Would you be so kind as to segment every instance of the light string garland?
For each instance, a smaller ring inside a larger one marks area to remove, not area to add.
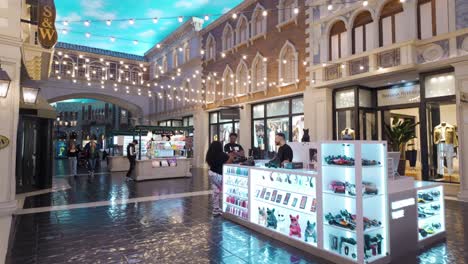
[[[153,45],[155,43],[140,40],[138,39],[130,39],[121,37],[117,37],[114,35],[107,35],[95,34],[89,31],[77,31],[69,28],[70,24],[82,24],[86,27],[91,27],[95,24],[104,24],[108,27],[112,26],[115,22],[125,22],[131,25],[133,25],[139,22],[145,22],[150,21],[154,24],[158,24],[160,20],[172,20],[176,19],[180,24],[192,18],[198,18],[207,21],[214,18],[223,16],[225,14],[215,13],[217,14],[189,15],[166,16],[154,17],[130,18],[107,19],[67,20],[57,20],[56,22],[58,31],[65,35],[69,33],[77,34],[81,34],[87,38],[96,37],[109,39],[110,42],[123,41],[131,42],[135,45],[142,43]],[[367,6],[370,1],[356,0],[352,0],[348,1],[328,1],[324,4],[303,5],[303,9],[311,7],[319,7],[326,6],[329,11],[333,10],[335,5],[349,4],[362,3],[363,6]],[[299,6],[294,7],[263,9],[261,15],[263,16],[268,16],[270,12],[288,10],[292,10],[295,15],[299,14],[300,10],[301,10]],[[251,14],[256,11],[255,9],[250,11],[242,11],[231,14],[231,19],[236,19],[245,14]],[[159,44],[158,48],[163,46]],[[63,27],[58,26],[63,24]],[[399,1],[404,2],[404,0]]]

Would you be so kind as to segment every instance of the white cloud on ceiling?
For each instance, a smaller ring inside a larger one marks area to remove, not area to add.
[[[156,17],[160,17],[163,16],[163,11],[159,9],[149,9],[146,13],[147,16],[152,18]]]
[[[155,36],[156,32],[152,29],[150,29],[145,31],[144,31],[140,33],[138,33],[138,36],[145,38],[150,38],[154,36]]]
[[[99,19],[109,19],[114,20],[117,16],[118,15],[114,12],[110,12],[106,11],[105,5],[103,0],[95,0],[91,2],[92,1],[86,0],[81,0],[80,4],[83,10],[83,14],[88,17]]]
[[[179,8],[185,8],[200,7],[200,5],[203,5],[208,4],[209,0],[178,0],[174,5],[174,7]]]

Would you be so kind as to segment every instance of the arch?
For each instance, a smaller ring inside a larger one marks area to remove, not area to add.
[[[236,87],[236,96],[241,96],[247,94],[250,90],[250,82],[249,69],[246,62],[243,60],[241,60],[238,65],[236,71],[236,81],[235,79]]]
[[[297,7],[299,7],[298,4],[298,0],[280,0],[278,6],[278,20],[280,24],[285,23],[295,18],[296,18],[297,14],[295,14],[293,9]]]
[[[207,78],[206,81],[206,93],[205,97],[207,102],[210,103],[214,102],[216,100],[216,96],[217,90],[216,81],[213,75],[210,73]]]
[[[206,41],[205,49],[206,59],[208,60],[215,59],[216,57],[216,41],[214,37],[210,32],[209,34]]]
[[[70,93],[72,94],[63,95],[51,98],[47,100],[49,104],[52,103],[65,100],[72,99],[82,98],[99,100],[116,105],[127,110],[131,113],[133,117],[138,118],[143,117],[143,111],[141,107],[135,104],[123,99],[105,94],[93,93]]]
[[[298,54],[294,45],[288,40],[281,49],[279,56],[279,81],[280,85],[282,84],[287,85],[293,83],[295,83],[298,77]]]
[[[390,0],[385,2],[384,2],[379,11],[379,45],[384,46],[392,44],[404,40],[405,24],[405,20],[403,16],[403,4],[398,0]]]
[[[347,43],[347,30],[346,23],[341,20],[336,20],[330,28],[329,37],[328,35],[329,60],[333,60],[338,59],[346,55]]]
[[[222,95],[224,99],[230,98],[234,96],[235,83],[234,82],[234,75],[232,70],[229,65],[227,65],[223,73],[222,82],[223,82],[222,87]]]
[[[230,23],[226,23],[226,24],[223,30],[222,39],[222,47],[223,51],[233,48],[234,44],[234,31]]]
[[[261,34],[265,34],[266,32],[267,20],[267,16],[263,16],[262,12],[266,9],[260,4],[258,2],[253,11],[251,19],[251,36],[253,37]]]
[[[369,25],[373,22],[372,13],[367,10],[361,10],[360,12],[355,14],[354,20],[352,20],[352,54],[357,54],[369,50],[373,47],[372,42],[372,38],[373,34],[372,29]]]
[[[245,15],[243,13],[239,18],[237,22],[236,29],[236,43],[239,44],[244,43],[248,41],[250,37],[249,26],[249,21]]]
[[[253,92],[262,91],[267,89],[267,64],[264,58],[258,51],[252,63],[251,70],[252,81],[251,86],[251,92]]]

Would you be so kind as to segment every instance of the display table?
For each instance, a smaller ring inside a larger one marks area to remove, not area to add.
[[[109,171],[111,172],[115,172],[128,171],[130,166],[129,163],[129,162],[126,156],[107,156],[108,168]]]
[[[160,158],[148,159],[136,160],[135,170],[134,174],[132,178],[137,181],[157,179],[175,178],[186,177],[191,177],[192,173],[190,172],[192,159],[183,157],[173,158],[171,159],[177,162],[176,166],[170,166],[164,167],[160,165],[156,165],[157,163],[161,164],[161,161],[167,161],[167,158]]]
[[[394,248],[399,248],[406,237],[412,237],[416,249],[422,242],[443,238],[445,225],[442,220],[444,213],[442,188],[436,184],[428,183],[416,183],[406,189],[402,188],[402,193],[398,192],[399,184],[405,186],[404,182],[392,184],[392,193],[387,193],[388,176],[387,171],[386,142],[365,141],[341,142],[333,141],[318,144],[318,171],[275,169],[234,165],[225,165],[223,169],[223,211],[225,217],[244,225],[254,230],[313,254],[337,263],[390,263]],[[426,211],[418,219],[417,207],[424,205]],[[400,251],[396,256],[411,252],[411,247]],[[429,208],[433,203],[438,206]]]

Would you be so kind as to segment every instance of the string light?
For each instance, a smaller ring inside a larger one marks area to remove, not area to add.
[[[86,38],[90,38],[91,36],[92,35],[88,32],[86,33],[85,34]]]
[[[179,16],[178,19],[178,20],[181,24],[183,21],[183,16]]]
[[[65,26],[68,26],[69,24],[70,23],[66,20],[64,20],[62,24]]]
[[[205,21],[208,21],[209,20],[209,16],[207,15],[205,15],[204,18]]]
[[[85,21],[84,22],[84,26],[89,27],[90,26],[90,22],[91,21],[87,20]]]
[[[331,4],[329,4],[327,8],[330,12],[333,8],[333,5]]]
[[[363,6],[368,6],[368,1],[363,1]]]
[[[130,25],[134,25],[135,21],[134,19],[129,19],[128,22]]]
[[[298,14],[299,12],[299,7],[298,9],[297,7],[293,9],[294,14]]]
[[[106,23],[107,26],[111,26],[112,23],[111,20],[107,20]]]
[[[232,16],[233,19],[237,19],[237,13],[233,13]]]
[[[156,24],[158,23],[158,18],[156,17],[152,19],[153,23]]]
[[[268,11],[266,10],[265,9],[262,13],[262,16],[266,17],[268,15]]]

